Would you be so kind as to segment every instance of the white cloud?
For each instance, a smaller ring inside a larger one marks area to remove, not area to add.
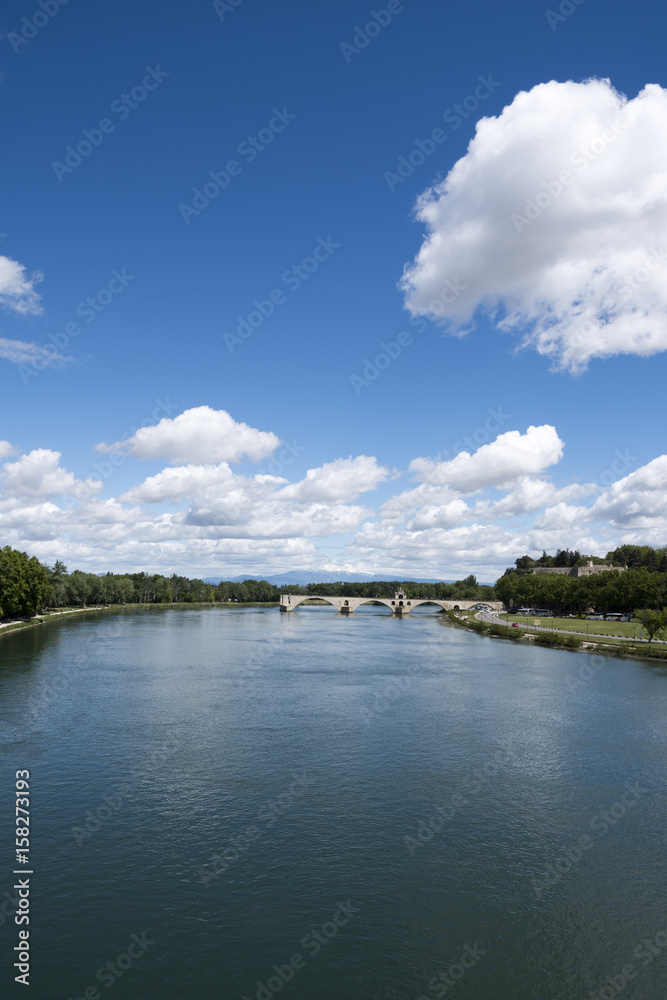
[[[513,518],[542,509],[548,505],[554,505],[589,495],[600,490],[594,483],[574,484],[558,489],[551,482],[526,476],[521,477],[513,489],[498,501],[479,501],[472,510],[476,518],[492,519]]]
[[[17,498],[47,498],[74,494],[81,488],[89,492],[97,492],[102,489],[103,484],[99,481],[89,478],[84,482],[76,479],[74,475],[62,468],[59,463],[62,453],[46,449],[36,449],[13,462],[4,464],[2,475],[3,496]]]
[[[415,575],[444,579],[451,579],[481,572],[483,579],[494,580],[506,566],[513,564],[518,552],[525,553],[527,545],[526,536],[495,525],[481,525],[474,523],[448,529],[438,528],[410,532],[388,524],[365,524],[355,537],[349,551],[366,566],[390,566],[399,577]]]
[[[233,481],[234,477],[228,464],[224,462],[217,465],[189,465],[165,469],[156,475],[148,478],[140,485],[132,488],[118,498],[124,503],[145,503],[178,502],[206,490],[223,488]]]
[[[662,455],[616,482],[599,497],[590,509],[589,520],[605,520],[616,526],[629,527],[643,527],[657,521],[662,525],[667,537],[667,455]]]
[[[421,508],[448,505],[459,498],[458,492],[446,486],[436,486],[423,483],[413,489],[405,490],[397,494],[384,503],[381,509],[381,514],[384,519],[391,520],[401,519]]]
[[[184,523],[211,530],[210,536],[236,538],[282,538],[291,537],[312,538],[319,537],[324,538],[356,530],[373,512],[367,508],[348,505],[305,504],[281,505],[276,499],[254,504],[249,508],[233,495],[219,500],[212,498],[206,500],[198,499],[193,502]]]
[[[60,465],[60,453],[39,448],[0,467],[0,535],[5,543],[52,563],[56,559],[92,572],[145,570],[210,576],[267,575],[292,569],[307,570],[309,576],[339,570],[399,578],[424,577],[451,579],[474,573],[483,581],[494,581],[520,554],[571,548],[601,554],[625,542],[661,545],[667,536],[664,496],[667,491],[667,456],[660,456],[604,490],[590,483],[558,485],[547,476],[546,469],[561,458],[564,445],[551,425],[507,432],[471,455],[463,452],[447,463],[418,458],[410,467],[428,480],[395,494],[378,511],[348,501],[388,480],[391,474],[370,455],[326,462],[290,486],[283,477],[267,475],[236,475],[226,462],[167,467],[116,497],[93,497],[104,485],[92,478],[82,482]],[[146,504],[184,502],[183,508],[155,513]],[[2,441],[0,453],[6,456],[11,445]]]
[[[306,477],[299,482],[285,487],[277,496],[283,499],[308,500],[330,502],[345,502],[353,500],[362,493],[375,489],[389,477],[389,468],[379,466],[376,458],[362,455],[355,458],[350,457],[346,459],[341,458],[317,468],[307,470]]]
[[[10,442],[6,440],[0,440],[0,459],[2,459],[12,455],[16,453],[16,449],[12,446]]]
[[[38,314],[42,312],[39,296],[35,290],[34,286],[43,280],[43,275],[38,272],[28,275],[25,267],[16,261],[4,255],[0,255],[0,305],[7,309],[23,314]]]
[[[47,367],[59,367],[72,361],[72,358],[59,354],[52,345],[40,345],[30,342],[9,339],[0,337],[0,358],[17,365],[29,366],[39,371]]]
[[[407,526],[410,531],[419,531],[429,528],[449,528],[459,524],[466,519],[470,519],[474,515],[471,509],[461,498],[445,504],[421,508],[416,514],[413,519],[407,522]]]
[[[553,426],[544,425],[539,427],[530,426],[524,435],[517,431],[509,431],[499,435],[495,441],[481,447],[472,455],[467,452],[461,452],[452,460],[441,462],[428,458],[417,458],[411,462],[409,468],[421,481],[435,485],[445,485],[469,494],[483,487],[499,487],[510,483],[521,476],[538,475],[561,459],[564,445]]]
[[[104,442],[96,446],[97,452],[128,454],[141,459],[152,459],[163,458],[175,465],[187,465],[191,463],[205,463],[238,462],[247,456],[251,461],[258,462],[272,454],[281,441],[273,432],[264,432],[235,421],[228,412],[201,406],[185,411],[175,418],[163,418],[157,425],[140,428],[131,438],[108,445]]]
[[[413,264],[406,268],[402,282],[409,311],[447,323],[452,332],[465,332],[479,307],[496,314],[499,328],[516,332],[559,367],[582,370],[591,358],[627,354],[648,356],[667,349],[667,282],[661,270],[667,262],[667,90],[651,83],[632,101],[615,91],[607,79],[582,83],[550,81],[518,94],[499,116],[481,119],[465,156],[456,163],[445,180],[423,194],[417,205],[418,218],[427,225],[428,234]],[[566,183],[558,177],[566,170]]]
[[[589,520],[589,508],[571,505],[563,501],[547,508],[541,516],[536,519],[535,524],[536,529],[549,532],[554,531],[572,530],[572,528]]]

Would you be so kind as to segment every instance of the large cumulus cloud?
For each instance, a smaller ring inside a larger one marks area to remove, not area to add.
[[[441,183],[423,193],[417,205],[417,217],[427,226],[427,236],[415,260],[406,268],[402,283],[409,311],[443,322],[455,333],[469,329],[479,308],[492,312],[500,329],[518,333],[522,340],[553,360],[554,366],[580,372],[591,359],[623,354],[648,356],[667,349],[667,171],[667,90],[649,83],[633,100],[617,92],[608,80],[590,80],[582,83],[550,81],[518,94],[499,116],[481,119],[467,151]]]

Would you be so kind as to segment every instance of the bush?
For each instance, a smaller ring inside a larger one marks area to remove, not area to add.
[[[490,635],[503,638],[509,638],[512,630],[511,627],[509,627],[497,624],[491,624],[488,630]]]
[[[656,647],[647,646],[637,650],[637,654],[646,657],[658,659],[663,659],[667,660],[667,650]]]
[[[555,633],[545,632],[535,632],[535,642],[542,645],[550,646],[557,645],[559,642],[560,637]]]
[[[535,641],[540,644],[550,646],[559,646],[564,648],[575,649],[579,648],[583,645],[583,640],[575,636],[560,633],[538,632],[535,636]]]

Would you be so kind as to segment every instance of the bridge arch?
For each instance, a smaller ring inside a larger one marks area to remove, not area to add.
[[[443,612],[447,610],[445,606],[445,602],[441,600],[433,599],[417,599],[412,601],[411,607],[415,608],[421,605],[434,605],[438,607]]]
[[[299,606],[313,600],[322,601],[329,604],[339,611],[342,606],[349,606],[347,600],[339,598],[323,596],[324,595],[285,595],[286,599],[284,603],[281,597],[281,606],[284,606],[287,610],[291,610],[295,609]]]
[[[322,595],[300,595],[282,594],[280,600],[280,611],[293,611],[299,606],[312,600],[317,600],[333,606],[339,613],[346,614],[354,613],[355,609],[365,604],[385,605],[390,612],[398,616],[406,615],[421,605],[433,605],[440,608],[444,612],[448,610],[458,611],[482,606],[492,610],[503,610],[503,603],[495,601],[461,600],[456,601],[437,599],[409,599],[401,589],[391,598],[369,597],[337,597]]]
[[[383,605],[393,612],[392,603],[389,599],[371,598],[359,598],[353,599],[353,603],[352,607],[355,609],[365,604],[374,605]]]

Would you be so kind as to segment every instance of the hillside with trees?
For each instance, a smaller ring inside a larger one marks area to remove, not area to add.
[[[667,605],[667,549],[625,545],[610,552],[603,558],[562,550],[552,557],[544,553],[540,559],[534,560],[528,556],[519,557],[514,568],[508,569],[495,585],[496,596],[507,605],[536,607],[554,611],[558,614],[568,613],[579,614],[590,608],[604,614],[615,611],[632,612],[640,608],[659,610]],[[584,565],[587,561],[610,564],[619,568],[597,574],[578,578],[547,573],[533,574],[533,568],[546,567],[571,567]]]

